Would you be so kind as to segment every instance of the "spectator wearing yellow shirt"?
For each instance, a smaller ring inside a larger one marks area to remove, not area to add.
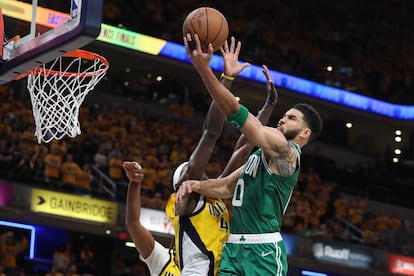
[[[127,190],[127,185],[128,184],[123,181],[123,172],[122,163],[123,165],[122,154],[118,151],[114,151],[109,159],[108,166],[109,168],[108,173],[109,177],[113,180],[116,185],[116,197],[120,200],[124,200]]]
[[[399,230],[403,228],[403,225],[401,219],[395,214],[393,214],[389,216],[389,224],[391,229],[394,230]]]
[[[348,206],[348,202],[344,196],[343,192],[342,194],[341,192],[336,199],[335,198],[334,203],[335,215],[341,218],[346,218],[347,214]]]
[[[82,167],[81,171],[78,176],[77,187],[79,190],[80,188],[81,193],[90,193],[92,184],[94,179],[94,175],[93,177],[91,170],[90,165],[89,163],[85,163]]]
[[[363,217],[365,213],[366,202],[362,199],[361,199],[359,195],[355,195],[357,196],[354,196],[349,207],[348,212],[348,217],[351,223],[359,227],[360,227],[362,223]]]
[[[1,248],[1,263],[3,266],[4,273],[7,275],[14,275],[15,272],[17,272],[17,266],[16,257],[18,253],[18,248],[14,239],[14,233],[12,232],[8,232],[3,235],[4,243]]]
[[[60,154],[60,150],[59,146],[55,145],[51,145],[50,150],[50,151],[44,158],[44,173],[45,181],[51,185],[53,187],[59,187],[60,185],[60,168],[62,161],[61,155]]]
[[[143,172],[145,176],[145,177],[142,183],[142,195],[145,196],[152,197],[155,191],[155,185],[158,179],[157,171],[154,169],[155,167],[153,159],[147,159],[147,157],[144,161]]]
[[[162,154],[161,159],[158,163],[158,168],[157,172],[158,174],[158,178],[156,190],[161,193],[163,199],[167,199],[170,195],[171,191],[170,180],[172,168],[168,159],[168,155],[163,155]]]
[[[119,151],[115,151],[111,156],[109,160],[109,177],[117,183],[121,183],[123,179],[123,172],[122,163],[123,165],[122,155]]]
[[[74,162],[72,154],[67,154],[66,157],[66,161],[61,164],[60,170],[62,178],[62,183],[63,183],[62,187],[66,190],[71,191],[76,191],[76,189],[78,178],[81,173],[81,170],[78,164]]]

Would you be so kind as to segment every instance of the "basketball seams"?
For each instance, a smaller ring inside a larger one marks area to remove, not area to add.
[[[206,18],[205,20],[206,28],[205,37],[203,41],[201,41],[202,46],[203,45],[208,41],[209,35],[209,21],[208,10],[205,6],[204,10],[205,18]]]
[[[222,15],[221,20],[221,22],[220,27],[217,32],[212,43],[213,47],[216,45],[217,40],[219,37],[222,31],[222,29],[224,25],[224,19]]]
[[[229,29],[227,21],[223,14],[222,14],[217,10],[213,8],[209,7],[201,7],[194,10],[188,14],[183,24],[183,36],[189,31],[193,36],[195,32],[198,34],[203,51],[206,51],[209,43],[213,43],[212,44],[214,51],[217,51],[227,39],[229,33]]]

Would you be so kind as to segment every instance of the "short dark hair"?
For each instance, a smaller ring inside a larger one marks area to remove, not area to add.
[[[311,130],[312,132],[309,140],[313,140],[317,138],[321,132],[323,123],[319,113],[317,112],[315,108],[308,104],[302,103],[298,103],[292,108],[299,110],[304,116],[304,120],[305,122]]]

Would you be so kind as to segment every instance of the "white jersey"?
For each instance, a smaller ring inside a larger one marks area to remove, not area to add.
[[[150,255],[145,259],[140,256],[140,259],[144,262],[145,262],[148,267],[150,271],[150,275],[153,276],[159,276],[164,269],[166,265],[170,262],[170,256],[169,249],[166,248],[156,241],[155,240],[154,248]]]

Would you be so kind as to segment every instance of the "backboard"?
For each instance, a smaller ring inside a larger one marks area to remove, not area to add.
[[[4,32],[0,36],[4,35],[0,65],[0,85],[10,82],[14,80],[21,75],[34,68],[49,62],[66,53],[82,47],[95,40],[99,35],[101,26],[103,6],[103,0],[75,0],[55,1],[61,10],[52,9],[55,7],[43,7],[37,4],[37,0],[26,1],[6,0],[0,0],[0,6],[3,17],[4,25],[0,27],[0,31],[4,27]]]

